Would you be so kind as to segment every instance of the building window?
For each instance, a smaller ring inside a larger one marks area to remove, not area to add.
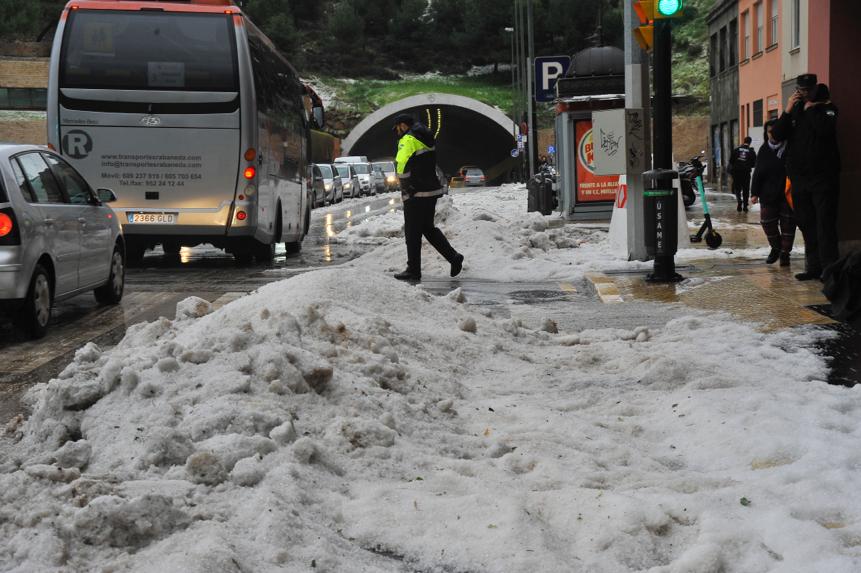
[[[755,30],[755,38],[754,53],[758,53],[762,51],[764,47],[764,43],[763,32],[764,28],[763,7],[762,0],[754,5],[755,17],[754,15],[755,23],[754,21]]]
[[[44,88],[0,88],[0,109],[15,110],[35,110],[44,111],[47,107],[47,90]]]
[[[776,110],[769,110],[768,113],[768,118],[769,120],[773,120],[778,118],[778,111]]]
[[[731,67],[737,65],[738,61],[737,55],[738,39],[738,25],[737,20],[733,19],[730,23],[729,28],[729,66]]]
[[[800,21],[800,0],[791,0],[792,6],[791,14],[792,20],[791,35],[792,33],[791,42],[791,47],[792,49],[800,47],[801,30]]]
[[[710,70],[710,76],[713,77],[717,74],[718,42],[718,37],[717,33],[713,33],[710,38],[710,56],[709,60]]]
[[[727,29],[725,26],[720,29],[719,61],[720,71],[722,72],[726,69],[727,63]]]
[[[778,44],[778,0],[769,0],[769,23],[768,46],[770,47]]]
[[[763,101],[764,100],[760,99],[753,102],[753,127],[763,126]]]
[[[750,58],[751,54],[751,47],[750,43],[751,37],[751,28],[750,15],[748,11],[746,11],[741,15],[742,19],[743,41],[741,48],[741,54],[742,60],[746,60]]]

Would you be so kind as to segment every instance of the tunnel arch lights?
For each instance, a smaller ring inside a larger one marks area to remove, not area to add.
[[[441,129],[443,118],[440,106],[450,106],[462,108],[484,116],[504,129],[509,133],[515,134],[516,125],[513,120],[500,110],[477,100],[468,97],[451,94],[435,93],[428,93],[408,97],[389,104],[377,110],[359,122],[342,143],[343,155],[349,155],[354,145],[367,133],[378,124],[398,114],[414,108],[425,107],[429,117],[433,108],[437,114],[437,122],[432,122],[428,117],[427,125],[432,126],[436,124],[435,132],[438,136]]]

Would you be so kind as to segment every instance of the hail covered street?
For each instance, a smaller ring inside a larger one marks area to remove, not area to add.
[[[127,269],[124,299],[119,306],[100,306],[89,292],[55,305],[48,335],[41,340],[25,341],[6,323],[0,324],[0,422],[4,422],[22,410],[18,397],[29,385],[50,380],[68,364],[77,349],[91,341],[103,347],[113,345],[122,338],[129,326],[161,317],[173,318],[177,301],[195,295],[220,306],[265,284],[316,268],[343,263],[362,254],[363,250],[355,245],[342,245],[328,240],[343,229],[367,217],[402,206],[396,193],[372,197],[348,199],[338,205],[313,211],[310,231],[299,254],[286,254],[283,243],[278,245],[274,262],[268,265],[238,266],[231,255],[207,245],[182,249],[178,259],[166,257],[160,250],[148,252],[141,267]]]

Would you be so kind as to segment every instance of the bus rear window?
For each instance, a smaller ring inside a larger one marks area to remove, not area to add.
[[[72,88],[233,92],[238,91],[238,78],[234,28],[231,16],[223,14],[208,14],[130,11],[77,10],[70,12],[64,37],[61,59],[61,87]]]

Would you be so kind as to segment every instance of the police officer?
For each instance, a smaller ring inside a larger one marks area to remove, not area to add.
[[[737,211],[748,211],[748,205],[750,192],[751,172],[756,162],[756,153],[751,146],[752,139],[749,137],[745,137],[742,145],[734,149],[729,160],[729,166],[733,181],[733,191],[737,200]]]
[[[451,264],[450,276],[457,276],[461,271],[464,259],[450,244],[440,229],[436,228],[434,224],[435,208],[437,200],[444,192],[436,171],[435,148],[434,137],[426,127],[407,114],[401,114],[395,117],[394,129],[399,137],[398,148],[396,159],[398,176],[401,184],[404,215],[405,240],[407,249],[407,269],[394,275],[397,280],[417,281],[421,279],[421,242],[422,236]]]
[[[830,100],[829,90],[825,84],[817,84],[816,74],[801,74],[796,81],[796,91],[789,97],[784,111],[773,126],[774,137],[787,141],[787,171],[792,187],[793,208],[804,238],[806,266],[805,272],[794,275],[799,280],[821,279],[823,270],[838,259],[837,216],[839,189],[840,158],[836,135],[837,108]]]

